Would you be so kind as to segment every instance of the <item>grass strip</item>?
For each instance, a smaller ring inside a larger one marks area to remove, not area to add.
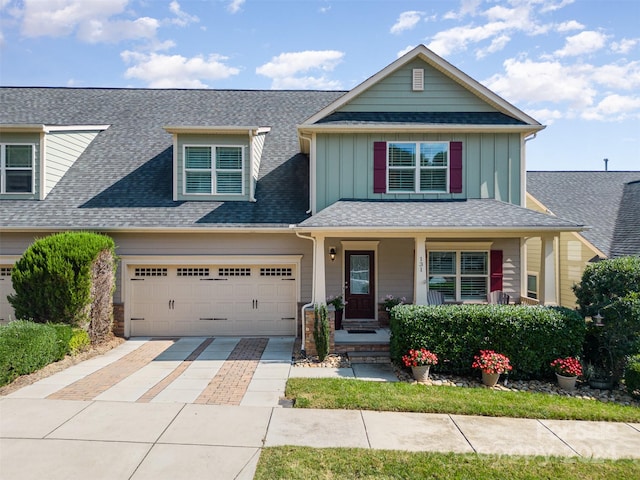
[[[276,480],[280,479],[295,480],[324,480],[357,479],[361,480],[430,479],[520,480],[525,479],[583,480],[614,479],[618,480],[637,479],[640,471],[640,462],[636,460],[597,460],[574,457],[533,457],[398,451],[358,449],[317,449],[306,447],[283,446],[262,449],[254,480]]]
[[[562,419],[625,422],[640,422],[640,409],[635,407],[565,396],[528,392],[510,392],[481,388],[469,388],[438,386],[430,386],[400,382],[372,382],[348,379],[326,379],[290,378],[287,383],[286,392],[287,398],[294,400],[296,408],[341,409],[435,413],[542,419]]]

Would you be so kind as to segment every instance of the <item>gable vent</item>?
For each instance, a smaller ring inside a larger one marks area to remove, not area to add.
[[[424,69],[413,69],[412,84],[412,90],[415,91],[423,91],[424,89]]]

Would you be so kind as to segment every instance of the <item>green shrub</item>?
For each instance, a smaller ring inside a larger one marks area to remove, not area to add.
[[[97,341],[110,330],[112,318],[112,295],[115,284],[114,278],[115,266],[115,246],[113,240],[107,236],[83,232],[68,232],[52,235],[35,241],[15,264],[12,271],[12,281],[15,294],[8,297],[15,311],[16,317],[31,320],[38,323],[64,323],[88,329],[92,340]],[[90,322],[95,324],[89,329]],[[99,288],[95,288],[96,282]]]
[[[91,344],[89,336],[86,331],[78,328],[74,328],[73,333],[69,341],[69,353],[72,355],[76,355],[81,352],[86,350]]]
[[[320,361],[323,361],[329,353],[330,335],[330,328],[327,316],[328,314],[326,305],[319,305],[321,306],[316,305],[314,309],[314,340],[318,356]]]
[[[585,333],[584,320],[575,311],[557,307],[539,307],[500,305],[456,305],[434,306],[401,305],[392,309],[390,349],[391,359],[398,364],[409,349],[426,348],[436,353],[441,360],[437,366],[432,367],[434,371],[462,374],[470,374],[473,357],[482,349],[490,349],[508,356],[513,366],[512,376],[516,378],[543,378],[552,375],[550,364],[556,357],[581,356]]]
[[[634,397],[640,398],[640,355],[635,355],[630,358],[626,366],[625,373],[625,383],[627,391]]]
[[[70,346],[69,348],[70,341],[73,335],[73,329],[70,325],[62,324],[55,324],[51,323],[47,324],[55,330],[57,338],[56,343],[58,347],[58,354],[55,360],[60,360],[70,353]]]
[[[13,322],[0,327],[0,386],[9,383],[19,376],[33,372],[46,365],[55,361],[59,358],[61,348],[58,339],[55,328],[50,325],[40,324],[22,320]]]

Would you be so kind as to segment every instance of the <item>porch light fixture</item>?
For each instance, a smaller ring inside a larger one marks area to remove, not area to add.
[[[329,252],[330,257],[332,262],[335,261],[336,255],[336,248],[334,247],[330,247]]]

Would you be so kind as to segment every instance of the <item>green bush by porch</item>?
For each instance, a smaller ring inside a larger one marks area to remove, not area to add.
[[[513,366],[512,377],[527,379],[550,377],[553,373],[549,364],[554,358],[581,355],[585,334],[585,324],[580,315],[569,309],[557,307],[539,307],[500,305],[455,305],[435,306],[401,305],[392,309],[390,351],[392,360],[399,364],[402,356],[410,349],[426,348],[436,353],[441,360],[437,366],[432,367],[434,371],[461,374],[471,374],[473,357],[480,349],[492,349],[508,356]]]

